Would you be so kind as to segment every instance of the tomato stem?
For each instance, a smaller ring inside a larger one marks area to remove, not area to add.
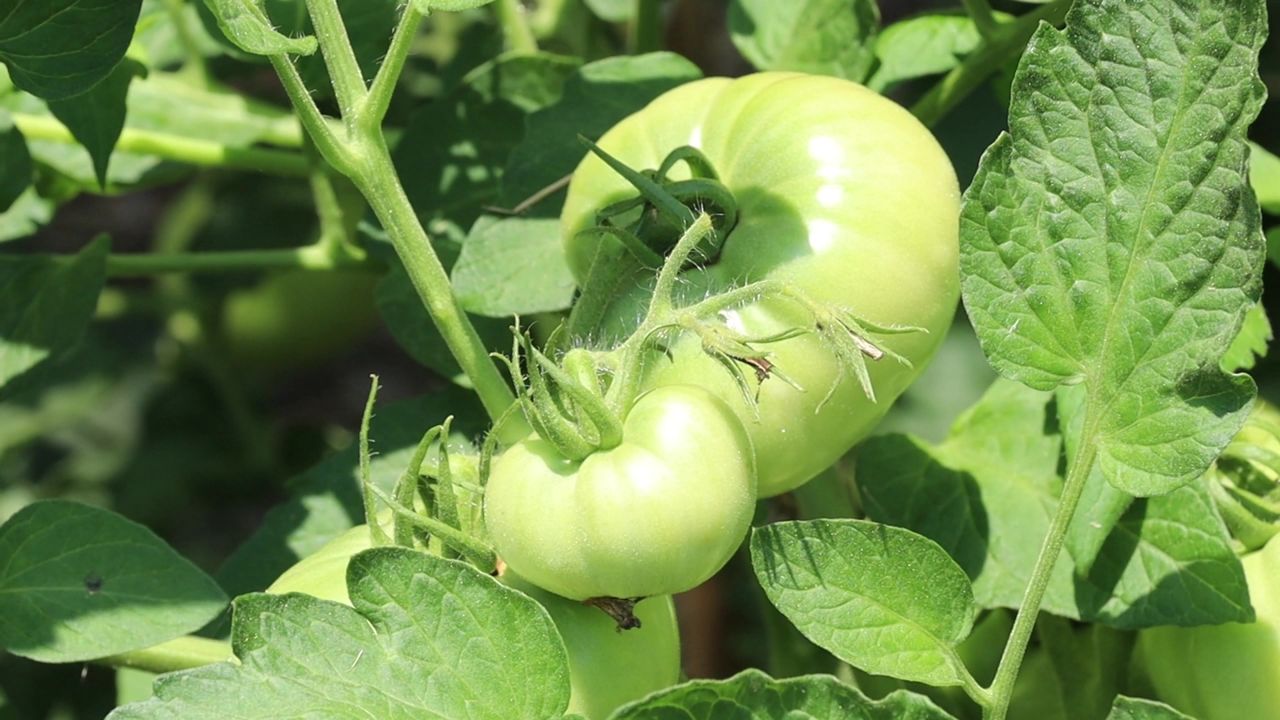
[[[1091,398],[1086,407],[1083,430],[1068,468],[1057,510],[1051,522],[995,676],[990,687],[990,703],[985,707],[984,720],[1004,720],[1012,697],[1013,687],[1035,626],[1035,622],[1055,566],[1062,552],[1068,528],[1074,516],[1096,457],[1096,423],[1092,409],[1096,404]]]

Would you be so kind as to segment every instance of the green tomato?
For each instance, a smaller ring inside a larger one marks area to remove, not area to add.
[[[867,434],[931,358],[953,320],[958,296],[958,235],[960,190],[950,161],[931,134],[902,107],[859,85],[836,78],[770,71],[737,79],[709,78],[673,89],[602,136],[599,146],[633,168],[655,168],[675,148],[689,144],[702,150],[739,203],[740,216],[715,262],[683,273],[686,288],[697,296],[768,278],[784,281],[816,300],[840,307],[879,325],[913,326],[927,331],[873,338],[876,343],[908,360],[909,366],[887,358],[868,363],[876,399],[872,402],[815,334],[768,344],[772,360],[802,391],[774,378],[760,386],[757,412],[727,372],[701,350],[697,338],[686,336],[672,349],[671,359],[652,362],[651,385],[694,384],[706,387],[730,405],[748,430],[756,451],[760,496],[778,495],[809,480]],[[573,174],[562,216],[562,233],[572,273],[582,282],[600,243],[617,241],[581,230],[592,227],[597,210],[637,194],[633,188],[594,155],[588,155]],[[789,304],[768,300],[725,314],[728,325],[751,336],[766,337],[810,321]],[[605,323],[604,336],[628,332],[638,316],[636,305],[623,302]],[[823,405],[822,399],[836,382],[836,393]]]
[[[365,271],[342,270],[338,271],[294,271],[271,275],[255,286],[229,293],[223,308],[222,330],[231,358],[237,365],[265,375],[273,375],[325,360],[362,339],[376,326],[377,314],[372,293],[379,276]]]
[[[1280,536],[1268,542],[1264,548],[1241,558],[1257,620],[1247,624],[1233,623],[1185,628],[1161,627],[1145,630],[1140,634],[1139,649],[1146,672],[1159,698],[1176,708],[1201,720],[1280,720]]]
[[[485,520],[497,553],[514,572],[545,589],[571,599],[644,597],[685,591],[705,581],[725,564],[744,537],[753,515],[756,495],[751,447],[744,428],[727,406],[705,390],[691,386],[665,386],[641,396],[624,419],[621,445],[593,453],[579,463],[565,457],[550,443],[534,434],[508,449],[493,462],[485,493]]]
[[[635,605],[635,613],[642,626],[623,632],[618,631],[614,620],[600,610],[541,590],[507,570],[498,581],[527,594],[544,607],[555,625],[567,649],[571,689],[568,712],[580,714],[592,720],[603,720],[617,707],[678,682],[681,668],[679,636],[674,605],[670,596],[649,598]],[[368,525],[361,525],[350,529],[286,571],[267,589],[268,593],[302,592],[323,599],[351,605],[345,579],[347,565],[353,555],[372,546]]]

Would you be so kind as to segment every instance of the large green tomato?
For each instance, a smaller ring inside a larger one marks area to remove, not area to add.
[[[931,358],[953,320],[958,296],[958,233],[960,190],[950,161],[930,133],[903,108],[856,83],[834,78],[771,71],[738,79],[710,78],[673,89],[608,131],[598,145],[635,169],[656,168],[674,148],[692,144],[706,155],[738,202],[740,217],[714,263],[682,273],[688,289],[697,296],[769,277],[788,282],[814,299],[841,307],[874,324],[918,327],[927,331],[871,338],[911,362],[910,367],[887,357],[869,364],[876,399],[873,403],[814,334],[769,344],[773,362],[804,391],[773,378],[760,388],[758,414],[726,371],[702,352],[697,338],[686,336],[671,352],[672,359],[653,363],[651,385],[696,384],[710,389],[732,407],[749,432],[756,450],[760,496],[779,494],[809,480],[867,434]],[[581,282],[601,242],[616,242],[598,233],[584,233],[601,207],[637,195],[632,186],[592,154],[574,172],[562,216],[562,232],[571,269]],[[813,324],[791,305],[771,299],[726,314],[727,325],[758,338],[798,325]],[[623,303],[606,323],[606,332],[624,330],[637,319],[636,306]],[[840,385],[830,401],[819,407],[830,386]]]
[[[1159,699],[1201,720],[1280,720],[1280,535],[1261,549],[1242,558],[1251,601],[1256,613],[1256,622],[1245,624],[1234,623],[1186,628],[1162,627],[1145,630],[1140,635],[1139,648],[1145,668]]]
[[[566,646],[570,676],[571,694],[568,712],[580,714],[592,720],[603,720],[617,707],[678,682],[680,674],[680,645],[674,605],[669,596],[649,598],[637,604],[634,611],[641,627],[619,632],[613,619],[598,609],[548,593],[519,578],[509,570],[498,579],[504,584],[528,594],[546,609]],[[360,525],[339,536],[283,573],[266,591],[272,593],[302,592],[323,599],[351,605],[345,579],[347,565],[353,555],[372,546],[367,525]]]
[[[724,565],[742,541],[753,515],[756,496],[751,447],[744,428],[727,406],[705,390],[691,386],[665,386],[641,396],[624,419],[621,445],[593,453],[579,463],[565,457],[550,443],[534,434],[508,449],[494,461],[485,490],[485,521],[498,555],[521,576],[547,590],[572,599],[643,597],[681,592],[702,583]]]

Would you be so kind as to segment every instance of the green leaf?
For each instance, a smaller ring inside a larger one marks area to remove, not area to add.
[[[731,39],[740,52],[758,69],[795,71],[841,77],[861,82],[869,77],[875,61],[876,35],[879,25],[879,10],[874,0],[794,0],[787,2],[772,0],[733,0],[729,7],[728,20]]]
[[[808,718],[839,718],[843,720],[948,720],[952,718],[927,698],[904,690],[898,690],[879,700],[871,700],[854,687],[828,675],[812,675],[776,680],[757,670],[751,669],[742,672],[727,680],[694,680],[650,695],[615,711],[609,720],[700,720],[706,718],[721,718],[737,720],[800,720]]]
[[[66,350],[79,339],[91,318],[105,278],[105,269],[109,242],[99,238],[71,259],[36,256],[0,256],[0,387],[53,355]]]
[[[881,89],[906,80],[948,72],[958,65],[966,55],[976,49],[982,39],[972,19],[962,12],[940,12],[917,15],[894,23],[883,30],[875,41],[875,55],[879,64],[867,84],[872,88]]]
[[[909,436],[891,435],[869,438],[857,451],[857,482],[868,518],[908,528],[937,541],[970,576],[976,601],[982,608],[1019,607],[1054,509],[1061,483],[1058,474],[1062,438],[1044,428],[1054,420],[1045,410],[1049,395],[1006,380],[997,380],[982,398],[956,420],[946,440],[936,446]],[[1076,615],[1071,590],[1071,566],[1067,563],[1057,563],[1045,605],[1050,611]]]
[[[0,211],[7,213],[31,185],[33,166],[26,141],[22,134],[13,124],[11,119],[7,113],[0,112]]]
[[[551,218],[499,218],[484,216],[474,225],[450,274],[455,292],[465,310],[485,316],[500,317],[555,311],[569,307],[576,286],[560,244],[558,220]]]
[[[1266,357],[1269,344],[1273,337],[1272,328],[1263,304],[1259,301],[1251,307],[1246,314],[1239,332],[1221,359],[1221,366],[1224,372],[1234,372],[1253,369],[1257,363],[1258,359]]]
[[[565,179],[588,152],[576,137],[580,134],[595,141],[620,120],[637,111],[668,90],[701,77],[701,71],[687,59],[672,53],[661,52],[631,57],[613,57],[584,65],[565,81],[562,96],[557,102],[527,117],[524,139],[510,154],[503,176],[499,204],[506,208],[513,208]],[[562,189],[528,210],[525,214],[540,217],[558,217],[565,196]]]
[[[0,558],[6,558],[0,570],[0,645],[9,652],[43,662],[70,662],[81,661],[150,646],[199,629],[223,610],[228,600],[216,583],[146,528],[109,511],[57,499],[30,504],[0,525]]]
[[[947,439],[936,447],[915,438],[893,435],[870,438],[859,449],[857,479],[865,511],[871,519],[908,528],[937,541],[971,577],[976,600],[981,607],[1019,607],[1063,485],[1058,473],[1063,439],[1046,407],[1051,395],[999,379],[980,402],[958,420]],[[1225,527],[1203,485],[1195,483],[1164,496],[1134,502],[1095,475],[1089,479],[1075,524],[1100,530],[1084,544],[1090,553],[1078,556],[1069,541],[1067,562],[1056,563],[1042,607],[1051,613],[1125,628],[1222,622],[1250,616],[1242,569],[1231,547]],[[1113,506],[1102,500],[1091,504],[1095,489],[1124,501]]]
[[[311,55],[317,48],[317,41],[313,36],[289,37],[275,30],[261,0],[204,0],[205,4],[215,17],[218,25],[228,40],[247,53],[268,56],[288,54]]]
[[[33,185],[26,189],[6,211],[0,213],[0,243],[31,236],[41,227],[51,221],[56,205],[54,201],[40,195]]]
[[[59,100],[84,93],[105,78],[122,59],[131,41],[143,0],[0,0],[0,59],[8,68],[15,86],[48,100]]]
[[[1094,452],[1108,482],[1133,495],[1156,495],[1183,485],[1201,475],[1243,422],[1255,385],[1246,377],[1223,375],[1217,364],[1261,290],[1259,269],[1263,254],[1257,207],[1247,185],[1245,130],[1257,113],[1264,93],[1257,76],[1257,52],[1265,37],[1265,13],[1261,1],[1176,0],[1166,3],[1082,0],[1069,13],[1065,32],[1041,25],[1024,55],[1014,83],[1009,130],[987,152],[964,202],[961,232],[962,292],[986,356],[1001,374],[1043,390],[1081,382],[1088,390],[1083,446]]]
[[[1250,157],[1249,174],[1251,184],[1256,194],[1260,206],[1263,211],[1273,215],[1280,215],[1280,158],[1256,143],[1250,143],[1251,153]]]
[[[160,677],[154,699],[115,710],[111,720],[132,720],[224,718],[231,707],[239,718],[322,717],[368,717],[383,720],[441,718],[509,720],[559,717],[568,704],[569,686],[566,652],[548,615],[535,601],[468,565],[402,548],[377,548],[354,556],[346,573],[353,608],[299,594],[242,596],[235,601],[232,644],[241,665],[224,663]]]
[[[844,661],[867,672],[942,686],[962,684],[966,671],[953,650],[970,632],[976,611],[972,589],[964,571],[935,542],[904,529],[862,520],[818,520],[777,523],[754,529],[750,542],[753,568],[768,598],[806,637]]]
[[[1195,720],[1190,716],[1186,715],[1162,703],[1144,699],[1138,699],[1119,696],[1106,720]]]
[[[98,183],[101,188],[106,188],[108,164],[115,145],[124,127],[127,106],[126,100],[130,84],[135,76],[145,72],[145,68],[133,60],[125,59],[105,78],[88,91],[72,98],[47,103],[49,111],[65,125],[89,154]]]
[[[217,581],[233,595],[265,589],[280,573],[364,519],[358,471],[358,449],[352,446],[334,454],[287,482],[292,497],[269,511],[253,535],[238,548],[216,573]],[[456,450],[465,449],[470,439],[485,431],[487,424],[484,413],[474,394],[455,387],[448,387],[432,394],[378,407],[370,431],[378,449],[371,462],[372,482],[389,492],[403,472],[425,429],[440,424],[447,416],[454,416],[450,447]]]

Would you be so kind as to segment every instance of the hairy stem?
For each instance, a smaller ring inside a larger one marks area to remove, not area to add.
[[[345,27],[343,19],[336,0],[306,0],[307,7],[341,111],[342,117],[349,127],[357,121],[360,109],[368,93],[368,89]]]
[[[251,147],[243,148],[233,147],[212,141],[132,128],[124,128],[115,147],[118,151],[146,155],[193,165],[256,171],[288,177],[305,177],[308,172],[308,161],[301,153],[277,149]],[[11,115],[15,125],[28,140],[43,140],[69,144],[78,143],[68,128],[51,116],[16,113]]]
[[[405,8],[392,38],[391,43],[360,110],[358,121],[363,128],[374,128],[380,126],[386,114],[413,42],[422,24],[424,17],[409,3]]]
[[[958,66],[945,76],[924,96],[912,106],[911,111],[925,126],[933,126],[1012,57],[1021,52],[1042,21],[1057,25],[1063,23],[1071,0],[1055,0],[1013,21],[996,27],[988,38]]]
[[[1095,433],[1090,411],[1086,409],[1084,431],[1068,468],[1057,511],[1053,517],[990,690],[990,703],[984,710],[984,720],[1005,720],[1015,682],[1055,565],[1063,549],[1067,531],[1076,510],[1096,457]],[[1087,408],[1096,405],[1092,401]]]
[[[230,646],[227,642],[194,636],[183,636],[151,647],[131,651],[98,659],[94,663],[115,667],[128,667],[158,673],[163,673],[199,667],[235,659]]]

